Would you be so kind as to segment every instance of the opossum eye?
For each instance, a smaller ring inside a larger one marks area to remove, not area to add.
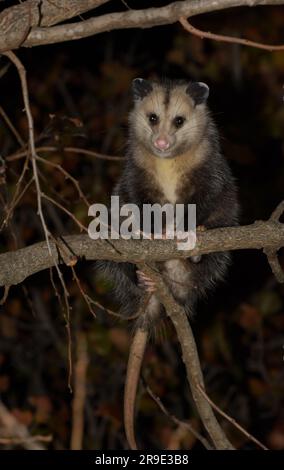
[[[176,128],[179,128],[184,124],[185,118],[181,116],[176,116],[173,121],[174,124]]]
[[[158,116],[154,113],[150,113],[152,114],[149,114],[148,118],[151,125],[154,125],[158,123]]]

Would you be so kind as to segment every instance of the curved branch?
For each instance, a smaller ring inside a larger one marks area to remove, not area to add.
[[[207,450],[213,450],[211,445],[206,438],[203,437],[195,428],[189,421],[183,421],[177,418],[175,415],[171,414],[162,402],[160,398],[157,396],[155,394],[148,384],[143,379],[143,383],[144,387],[149,395],[157,405],[160,409],[177,427],[181,427],[187,429],[196,439],[200,441]]]
[[[278,45],[271,45],[257,42],[242,38],[212,33],[210,32],[206,32],[196,28],[191,24],[190,24],[186,18],[180,18],[180,22],[184,29],[190,33],[202,39],[206,38],[208,39],[212,39],[217,41],[248,46],[265,50],[272,51],[279,51],[284,50],[284,44]]]
[[[17,5],[9,7],[4,10],[0,13],[0,51],[2,52],[17,48],[26,40],[31,30],[38,27],[49,27],[93,9],[107,2],[109,0],[67,0],[57,0],[53,1],[47,0],[28,0]]]
[[[237,421],[222,410],[211,400],[204,389],[199,385],[197,385],[198,390],[201,392],[204,397],[209,403],[213,409],[229,422],[250,440],[253,442],[263,450],[268,450],[268,448],[264,445],[257,439],[245,430]]]
[[[88,260],[106,259],[121,262],[130,262],[134,263],[158,261],[162,261],[173,258],[185,258],[215,252],[245,249],[257,249],[278,251],[284,244],[284,224],[271,219],[265,222],[258,221],[253,224],[245,226],[213,229],[203,232],[198,232],[197,244],[193,250],[178,250],[176,240],[126,240],[122,239],[116,240],[93,240],[87,235],[71,235],[63,238],[67,250],[62,248],[54,239],[50,240],[51,257],[45,241],[18,250],[0,254],[0,286],[18,284],[31,275],[53,266],[55,262],[68,264],[74,256]]]
[[[0,51],[16,48],[20,46],[28,47],[80,39],[111,30],[131,28],[149,28],[178,22],[180,17],[189,17],[208,12],[243,6],[282,5],[284,0],[187,0],[174,2],[162,7],[137,10],[128,10],[121,12],[114,12],[94,17],[87,20],[58,26],[46,27],[55,24],[79,14],[79,12],[87,11],[105,2],[92,0],[69,0],[67,12],[63,10],[61,15],[56,11],[49,17],[47,12],[42,8],[54,3],[63,5],[64,1],[50,2],[46,0],[41,1],[41,15],[39,15],[39,2],[35,0],[29,0],[16,7],[11,7],[4,10],[0,16]],[[74,12],[75,4],[77,4],[77,12]],[[27,33],[27,23],[30,29]],[[81,5],[89,5],[84,7]]]
[[[116,161],[122,161],[126,158],[122,156],[117,156],[102,154],[93,150],[85,149],[77,147],[73,147],[67,146],[59,150],[62,152],[80,154],[103,160]],[[27,155],[28,151],[26,150],[22,150],[16,152],[9,156],[5,157],[5,161],[14,161],[22,158]],[[36,153],[49,152],[57,152],[59,151],[58,147],[54,146],[41,146],[36,148]],[[51,164],[50,160],[48,164]],[[1,113],[1,106],[0,111]]]
[[[211,406],[197,387],[200,385],[205,389],[204,381],[198,354],[196,345],[193,333],[185,311],[182,306],[176,303],[176,302],[166,286],[162,277],[155,268],[145,264],[142,271],[156,283],[157,295],[164,306],[176,330],[177,335],[182,351],[182,358],[186,368],[187,376],[188,381],[196,407],[204,426],[213,442],[216,449],[221,450],[234,450],[234,448],[227,438],[219,424],[214,414]]]

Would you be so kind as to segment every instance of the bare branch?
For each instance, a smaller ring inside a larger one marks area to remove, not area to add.
[[[250,225],[238,227],[220,228],[198,233],[196,247],[191,251],[177,249],[177,244],[175,240],[112,240],[111,244],[106,240],[92,240],[86,235],[71,235],[64,238],[64,243],[70,248],[70,253],[74,253],[77,257],[89,260],[107,259],[119,262],[130,262],[135,263],[157,261],[163,261],[174,258],[185,258],[215,252],[245,249],[273,249],[277,252],[284,244],[284,224],[269,220],[265,222],[258,221]],[[50,256],[45,241],[18,250],[0,254],[0,286],[19,284],[31,275],[54,266],[55,262],[60,263],[64,262],[68,264],[70,256],[66,257],[61,247],[56,245],[55,240],[50,240],[52,256]]]
[[[61,204],[54,199],[44,193],[42,193],[42,197],[44,198],[52,204],[59,208],[60,209],[64,212],[77,224],[81,231],[83,231],[87,232],[87,227],[84,226],[72,213]]]
[[[4,51],[22,46],[29,47],[79,39],[112,30],[131,28],[149,28],[178,22],[181,17],[189,17],[208,12],[244,6],[248,7],[270,5],[282,5],[284,0],[187,0],[173,2],[163,7],[136,10],[132,9],[121,12],[114,12],[94,17],[87,20],[56,26],[50,26],[89,10],[106,2],[93,0],[68,0],[68,9],[58,8],[60,4],[64,7],[64,0],[57,0],[57,3],[42,0],[40,13],[37,0],[28,0],[20,5],[8,8],[0,14],[0,51]],[[55,3],[55,9],[49,6]],[[30,31],[26,34],[28,24]]]
[[[263,250],[263,251],[267,257],[270,266],[273,273],[275,277],[279,283],[284,283],[284,272],[280,263],[277,252],[276,250],[267,248]]]
[[[12,51],[4,53],[10,60],[14,64],[17,69],[21,83],[23,99],[25,107],[25,110],[28,122],[29,140],[30,154],[34,177],[37,193],[37,198],[38,212],[42,225],[48,247],[50,255],[51,251],[49,244],[49,232],[43,215],[42,206],[41,190],[40,186],[36,160],[35,140],[34,135],[34,124],[29,101],[29,95],[26,77],[26,70],[21,62]]]
[[[34,28],[39,27],[45,28],[61,22],[93,9],[107,2],[109,0],[58,0],[54,1],[46,0],[27,0],[17,5],[7,8],[0,13],[0,51],[3,52],[19,47],[27,37],[29,32]]]
[[[257,48],[270,51],[275,51],[284,50],[284,45],[272,45],[261,43],[246,39],[230,36],[217,34],[209,32],[202,31],[196,28],[188,22],[187,18],[180,18],[180,22],[186,31],[202,39],[206,38],[208,39],[212,39],[217,41],[229,43],[236,44]]]
[[[84,424],[84,412],[86,396],[87,380],[86,376],[87,374],[88,360],[86,336],[81,332],[77,338],[77,359],[74,370],[74,397],[72,405],[72,417],[71,450],[82,450]]]
[[[266,255],[271,268],[274,275],[278,282],[283,283],[284,283],[284,272],[279,260],[278,253],[277,254],[278,249],[273,249],[272,247],[268,247],[263,250]],[[273,212],[270,218],[270,222],[275,222],[275,226],[279,225],[279,222],[281,217],[284,212],[284,201],[282,201],[276,208]]]
[[[24,147],[25,144],[22,138],[17,130],[11,121],[9,117],[3,108],[0,105],[0,114],[10,130],[18,142],[21,147]]]
[[[257,439],[249,433],[240,425],[236,422],[236,420],[228,415],[222,410],[210,399],[202,386],[199,385],[197,386],[199,390],[208,402],[218,413],[228,421],[243,434],[250,440],[256,444],[261,448],[264,450],[268,450],[269,449],[265,446]]]
[[[143,272],[153,280],[156,284],[156,295],[164,306],[176,330],[177,335],[182,351],[182,358],[186,368],[188,381],[196,407],[203,424],[209,435],[216,449],[221,450],[232,450],[234,449],[219,424],[214,414],[210,405],[196,386],[201,385],[205,389],[202,372],[195,341],[189,321],[183,307],[177,304],[165,283],[160,273],[157,272],[152,262],[143,266]]]
[[[46,435],[36,435],[28,437],[24,438],[16,437],[11,437],[3,438],[5,437],[0,437],[0,444],[5,445],[23,445],[24,447],[28,444],[36,442],[40,442],[49,443],[53,440],[51,435],[44,436]]]
[[[189,422],[185,421],[183,421],[179,419],[168,411],[164,405],[159,397],[154,394],[154,393],[147,383],[145,381],[144,385],[146,389],[147,392],[150,396],[155,402],[161,410],[172,422],[178,426],[186,429],[196,437],[203,445],[207,450],[212,450],[212,446],[209,444],[208,440],[199,433]]]
[[[57,258],[52,251],[51,246],[51,242],[52,236],[49,231],[43,213],[42,203],[43,193],[42,194],[39,178],[39,173],[37,165],[37,159],[38,157],[36,153],[34,129],[34,123],[29,100],[29,94],[26,76],[26,70],[22,63],[12,51],[9,51],[4,53],[15,66],[17,70],[20,79],[24,104],[28,123],[29,145],[29,156],[32,165],[33,175],[36,191],[38,216],[39,215],[45,238],[49,256],[52,261],[52,266],[54,266],[58,275],[63,291],[65,306],[65,311],[64,316],[66,323],[66,327],[68,339],[68,349],[69,371],[69,379],[68,381],[69,387],[71,390],[72,359],[71,352],[70,310],[70,307],[68,299],[69,295],[64,279],[58,264]],[[56,247],[59,243],[55,240],[54,240]]]
[[[0,306],[4,305],[7,299],[9,294],[10,286],[8,285],[4,287],[4,292],[3,296],[0,300]]]
[[[92,303],[93,303],[92,299],[86,294],[76,273],[74,266],[71,266],[72,274],[73,274],[73,278],[75,281],[82,296],[82,297],[85,301],[90,312],[94,318],[96,318],[96,314],[92,307]]]
[[[92,150],[79,148],[80,147],[64,147],[59,151],[69,153],[75,153],[85,155],[103,160],[116,161],[123,161],[126,157],[117,156],[113,156],[100,153]],[[6,161],[14,161],[19,159],[23,157],[28,153],[24,149],[23,151],[19,151],[13,154],[6,157],[5,158]],[[57,152],[60,150],[54,146],[43,146],[36,148],[37,153],[46,152]]]
[[[270,220],[272,220],[278,222],[279,222],[280,218],[284,212],[284,201],[282,201],[276,208],[273,212],[270,218]]]

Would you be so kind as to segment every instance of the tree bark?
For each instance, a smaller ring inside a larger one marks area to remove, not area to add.
[[[21,4],[5,9],[0,15],[0,52],[15,49],[21,46],[30,47],[79,39],[112,30],[131,28],[146,28],[175,23],[182,17],[186,18],[200,14],[231,8],[248,6],[247,7],[271,5],[282,5],[284,0],[188,0],[173,2],[163,7],[142,9],[138,10],[131,9],[121,12],[114,12],[96,16],[86,20],[80,19],[76,22],[62,25],[57,25],[68,19],[74,18],[84,12],[89,11],[107,2],[107,0],[27,0]]]
[[[98,240],[94,241],[87,235],[71,235],[64,238],[64,243],[59,239],[57,243],[50,239],[50,245],[53,256],[50,256],[46,242],[42,242],[14,251],[0,254],[0,286],[19,284],[31,275],[53,266],[55,260],[59,263],[74,263],[74,256],[88,260],[106,259],[121,262],[130,262],[134,263],[160,261],[175,258],[183,258],[215,252],[245,249],[261,249],[276,253],[284,244],[284,224],[272,219],[265,222],[258,221],[250,225],[238,227],[220,228],[198,233],[196,247],[190,251],[177,250],[177,244],[175,240]]]

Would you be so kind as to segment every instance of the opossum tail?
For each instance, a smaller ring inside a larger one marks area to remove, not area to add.
[[[136,398],[141,369],[144,355],[149,335],[147,330],[140,327],[136,330],[130,349],[127,370],[124,394],[124,425],[127,439],[130,449],[137,450],[137,446],[135,436],[134,423]]]

